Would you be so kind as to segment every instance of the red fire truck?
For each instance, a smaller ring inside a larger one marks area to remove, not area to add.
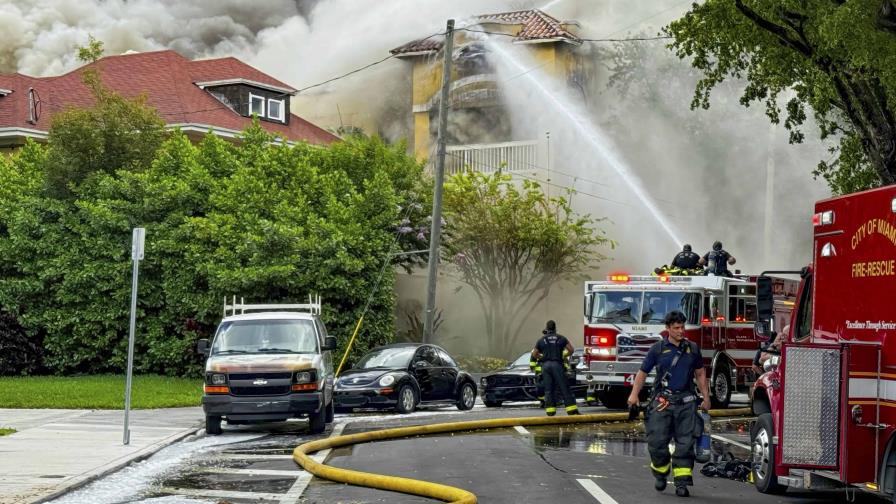
[[[577,381],[591,385],[601,402],[610,409],[625,409],[633,380],[649,348],[661,338],[661,332],[665,330],[663,319],[670,310],[681,310],[686,316],[686,337],[700,345],[708,372],[713,404],[717,407],[728,407],[733,389],[751,383],[755,377],[751,367],[759,343],[753,331],[756,318],[755,277],[738,275],[732,278],[716,276],[632,276],[625,274],[613,274],[605,281],[589,281],[585,283],[584,344],[584,364],[577,374]],[[780,319],[788,319],[798,283],[792,280],[776,279],[775,309]],[[646,383],[653,384],[652,374]]]
[[[896,496],[896,334],[896,185],[817,202],[815,208],[813,262],[801,271],[802,279],[788,334],[784,335],[780,356],[770,358],[767,372],[754,385],[752,409],[758,417],[751,430],[754,481],[760,492],[773,493],[792,487],[806,489],[844,487],[848,490],[859,488],[886,496]],[[757,300],[760,318],[756,328],[757,336],[768,338],[771,289],[764,277],[759,279]]]

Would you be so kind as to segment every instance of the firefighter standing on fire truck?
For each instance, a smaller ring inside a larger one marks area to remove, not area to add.
[[[695,376],[703,398],[701,408],[707,411],[710,407],[709,390],[701,352],[697,345],[684,338],[685,315],[679,311],[670,311],[663,320],[666,326],[664,339],[654,344],[645,357],[635,379],[628,403],[632,407],[638,404],[640,391],[652,369],[657,368],[657,377],[647,414],[646,425],[652,472],[655,478],[655,490],[662,491],[666,488],[668,475],[671,471],[678,496],[685,497],[689,495],[687,487],[693,484],[692,474],[695,459],[694,436],[697,413],[697,397],[694,390]],[[675,438],[675,451],[670,457],[669,442]]]
[[[579,415],[575,399],[567,381],[565,370],[565,353],[572,354],[573,348],[567,338],[556,333],[556,323],[549,319],[543,332],[544,335],[537,343],[531,354],[536,360],[541,363],[543,384],[545,395],[545,411],[548,416],[554,416],[556,412],[557,396],[559,391],[563,401],[568,415]]]

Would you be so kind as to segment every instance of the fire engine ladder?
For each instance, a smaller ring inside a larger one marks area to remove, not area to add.
[[[227,297],[224,298],[224,317],[230,315],[243,314],[249,311],[295,311],[317,315],[321,314],[321,296],[309,296],[309,302],[306,304],[246,304],[244,298],[240,298],[239,303],[237,303],[236,295],[232,297],[232,304],[228,304]]]

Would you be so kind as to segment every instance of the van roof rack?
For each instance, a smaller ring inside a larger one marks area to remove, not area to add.
[[[232,298],[232,304],[228,304],[227,296],[224,299],[224,317],[240,314],[244,314],[248,311],[268,311],[272,310],[283,311],[294,311],[316,315],[321,315],[321,298],[318,294],[316,297],[309,295],[309,302],[306,304],[246,304],[243,297],[240,299],[238,304],[235,294]]]

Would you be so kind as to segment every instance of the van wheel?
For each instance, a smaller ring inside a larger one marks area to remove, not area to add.
[[[762,413],[751,428],[751,447],[754,484],[759,492],[769,494],[780,494],[786,492],[786,487],[779,484],[775,472],[775,446],[773,442],[774,431],[771,413]]]
[[[335,413],[335,408],[334,401],[331,400],[326,409],[326,413],[325,420],[326,423],[332,423],[334,419]]]
[[[221,421],[222,420],[220,416],[206,416],[206,431],[207,435],[218,435],[222,434]]]
[[[720,366],[713,375],[711,385],[711,399],[712,407],[721,409],[728,408],[730,404],[731,394],[731,382],[729,370],[726,366]]]
[[[325,405],[320,408],[318,412],[309,414],[309,423],[311,434],[319,434],[324,432],[326,427],[326,423],[327,410],[329,409],[330,405]]]

